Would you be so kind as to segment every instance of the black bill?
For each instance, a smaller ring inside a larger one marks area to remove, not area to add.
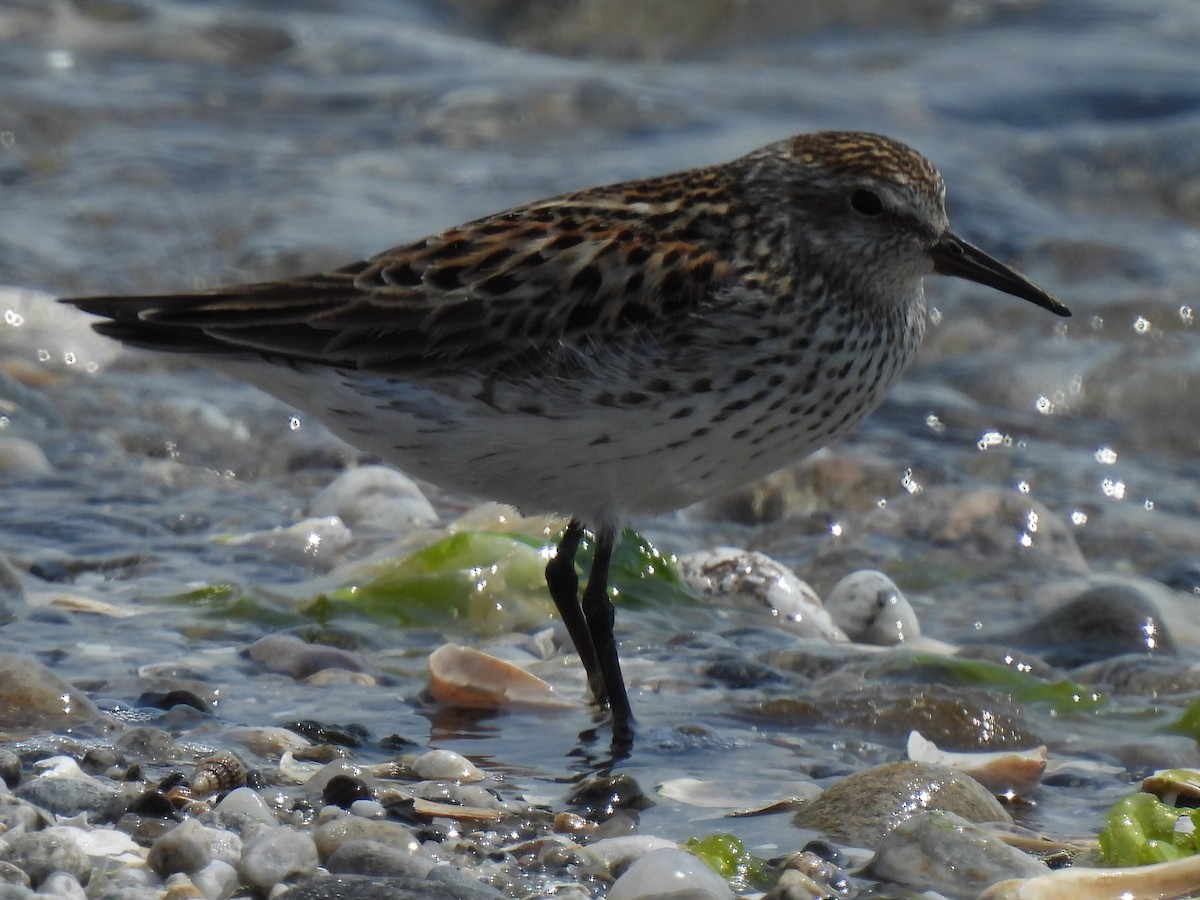
[[[969,280],[1026,300],[1059,316],[1068,317],[1072,314],[1065,305],[1014,270],[991,257],[981,250],[947,231],[929,250],[936,272]]]

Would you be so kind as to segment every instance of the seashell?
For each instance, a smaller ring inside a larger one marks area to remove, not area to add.
[[[437,701],[462,707],[487,708],[521,705],[556,708],[572,708],[578,704],[560,699],[551,685],[520,667],[480,651],[453,644],[446,644],[435,650],[429,657],[430,693]]]
[[[244,763],[231,753],[221,753],[199,760],[189,781],[192,793],[198,795],[226,792],[245,785],[248,777],[248,770]]]
[[[416,796],[413,800],[413,810],[416,814],[427,817],[449,818],[458,821],[474,823],[493,823],[502,818],[506,813],[502,810],[458,805],[427,800]]]
[[[1200,891],[1200,855],[1152,865],[1113,869],[1098,869],[1075,867],[1057,870],[1028,879],[1011,879],[993,885],[980,895],[979,900],[1111,900],[1115,898],[1153,898],[1157,900],[1179,900],[1196,896]]]
[[[684,555],[678,561],[677,566],[680,576],[687,585],[705,594],[729,598],[766,611],[779,626],[797,635],[833,642],[845,642],[848,638],[833,620],[814,590],[785,565],[761,553],[735,548],[723,547]]]
[[[1178,801],[1183,798],[1189,806],[1200,804],[1200,771],[1193,769],[1174,768],[1157,771],[1142,781],[1142,791],[1153,794],[1172,807],[1181,805]]]
[[[967,752],[954,752],[942,750],[915,730],[909,734],[907,749],[909,758],[915,761],[935,763],[952,767],[969,775],[995,794],[1006,796],[1026,795],[1040,784],[1047,765],[1047,746],[1041,746],[1029,751]]]
[[[699,808],[730,809],[734,815],[745,815],[748,811],[761,809],[767,806],[777,808],[782,801],[794,805],[801,799],[813,799],[821,793],[821,788],[812,782],[781,783],[772,779],[768,784],[753,780],[705,780],[690,778],[680,778],[663,782],[656,787],[661,796]]]

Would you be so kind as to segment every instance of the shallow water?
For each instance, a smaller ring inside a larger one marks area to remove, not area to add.
[[[1194,567],[1200,530],[1197,310],[1200,305],[1200,9],[1192,1],[1129,3],[815,4],[798,23],[793,3],[699,4],[705,15],[634,22],[627,4],[514,5],[526,12],[499,18],[488,3],[305,2],[282,14],[272,4],[101,1],[9,4],[0,10],[0,283],[58,294],[148,292],[281,276],[347,261],[500,208],[577,187],[722,161],[788,134],[822,128],[876,129],[915,144],[944,172],[955,231],[1019,267],[1074,309],[1065,323],[1014,299],[934,278],[926,285],[935,314],[919,363],[876,416],[833,450],[803,465],[774,513],[731,516],[729,505],[634,524],[673,553],[722,543],[757,547],[798,568],[820,591],[862,564],[886,568],[916,605],[925,632],[952,643],[1001,633],[1054,606],[1087,571],[1139,578]],[[279,676],[269,680],[235,652],[273,627],[263,615],[226,619],[170,598],[198,585],[230,582],[249,592],[285,591],[339,560],[300,561],[212,539],[290,524],[356,454],[267,397],[177,360],[151,360],[90,337],[84,318],[8,291],[2,298],[24,318],[1,324],[3,436],[33,441],[50,460],[48,472],[5,468],[0,547],[24,572],[33,613],[0,629],[0,649],[33,653],[102,701],[131,705],[143,689],[138,669],[178,658],[222,683],[221,723],[270,724],[299,719],[362,723],[375,741],[390,734],[478,756],[532,794],[554,795],[586,763],[574,755],[587,710],[457,717],[418,702],[426,654],[446,638],[480,639],[452,624],[411,630],[375,621],[337,621],[385,675],[383,688],[310,687]],[[682,775],[778,783],[844,774],[901,754],[906,733],[753,715],[757,701],[792,689],[731,689],[700,671],[720,653],[703,643],[709,631],[751,656],[768,623],[747,613],[684,608],[621,613],[618,628],[643,732],[625,769],[647,786]],[[1084,792],[1053,784],[1021,815],[1035,827],[1091,833],[1130,777],[1189,754],[1174,744],[1159,748],[1120,715],[1060,719],[1041,710],[1021,719],[1058,753],[1128,763],[1127,773]],[[1057,520],[1086,563],[1081,568],[1021,513],[993,544],[955,539],[925,527],[940,489],[1000,488]],[[805,842],[785,818],[702,821],[698,809],[663,800],[642,815],[643,832],[677,837],[730,829],[770,856]],[[136,612],[130,620],[45,611],[63,591],[116,601]],[[1198,657],[1193,597],[1176,590],[1165,613],[1185,661]],[[840,457],[863,477],[841,486],[829,473]],[[430,491],[445,521],[469,504]],[[357,535],[353,554],[385,542],[378,533]],[[1136,764],[1113,743],[1151,745]],[[565,665],[554,676],[577,689],[580,675]]]

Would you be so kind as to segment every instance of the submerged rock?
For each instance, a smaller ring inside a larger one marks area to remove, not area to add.
[[[883,880],[934,891],[951,898],[975,898],[982,889],[1004,879],[1033,877],[1049,872],[1046,865],[951,811],[932,810],[915,814],[901,823],[884,837],[868,869],[872,875]]]
[[[794,819],[796,825],[817,830],[835,839],[855,846],[876,847],[883,837],[915,814],[927,810],[952,812],[973,823],[1000,821],[1011,824],[1011,818],[991,793],[969,776],[943,765],[906,761],[900,761],[877,766],[854,774],[831,786],[819,797],[802,808]]]

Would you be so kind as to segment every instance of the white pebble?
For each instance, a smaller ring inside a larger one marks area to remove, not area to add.
[[[399,472],[383,466],[361,466],[344,472],[313,498],[309,506],[310,516],[337,516],[352,529],[394,534],[416,525],[435,524],[438,520],[437,513],[414,481]]]
[[[203,893],[207,900],[226,900],[233,895],[239,885],[239,878],[236,868],[227,861],[215,859],[205,867],[191,876],[192,884]]]
[[[65,872],[53,872],[42,882],[37,891],[38,895],[46,895],[57,900],[86,900],[86,894],[83,888],[75,877]]]
[[[458,753],[443,749],[436,749],[427,752],[416,758],[412,764],[412,769],[420,778],[432,780],[452,780],[462,783],[482,780],[484,775],[474,764]]]
[[[622,870],[634,861],[652,852],[664,849],[678,849],[678,844],[665,838],[647,835],[628,835],[602,839],[580,847],[576,853],[582,869],[589,874],[610,874]]]
[[[246,842],[238,868],[238,874],[244,882],[264,893],[285,882],[295,882],[314,875],[319,864],[317,848],[310,835],[281,826],[263,831]]]
[[[860,570],[843,577],[830,592],[826,600],[826,607],[834,619],[851,638],[857,642],[885,646],[894,646],[920,637],[920,626],[915,612],[901,591],[889,577],[877,570]]]
[[[258,792],[248,787],[238,787],[225,796],[214,809],[227,813],[231,812],[243,814],[255,820],[272,825],[278,825],[278,820],[268,805]]]
[[[386,810],[382,803],[376,800],[370,799],[362,799],[354,801],[350,804],[349,811],[352,815],[364,818],[373,819],[380,819],[386,817]]]
[[[689,900],[732,900],[734,894],[722,878],[702,861],[688,852],[677,849],[660,849],[649,853],[637,860],[615,881],[607,895],[609,900],[650,900],[650,898],[685,897]]]

